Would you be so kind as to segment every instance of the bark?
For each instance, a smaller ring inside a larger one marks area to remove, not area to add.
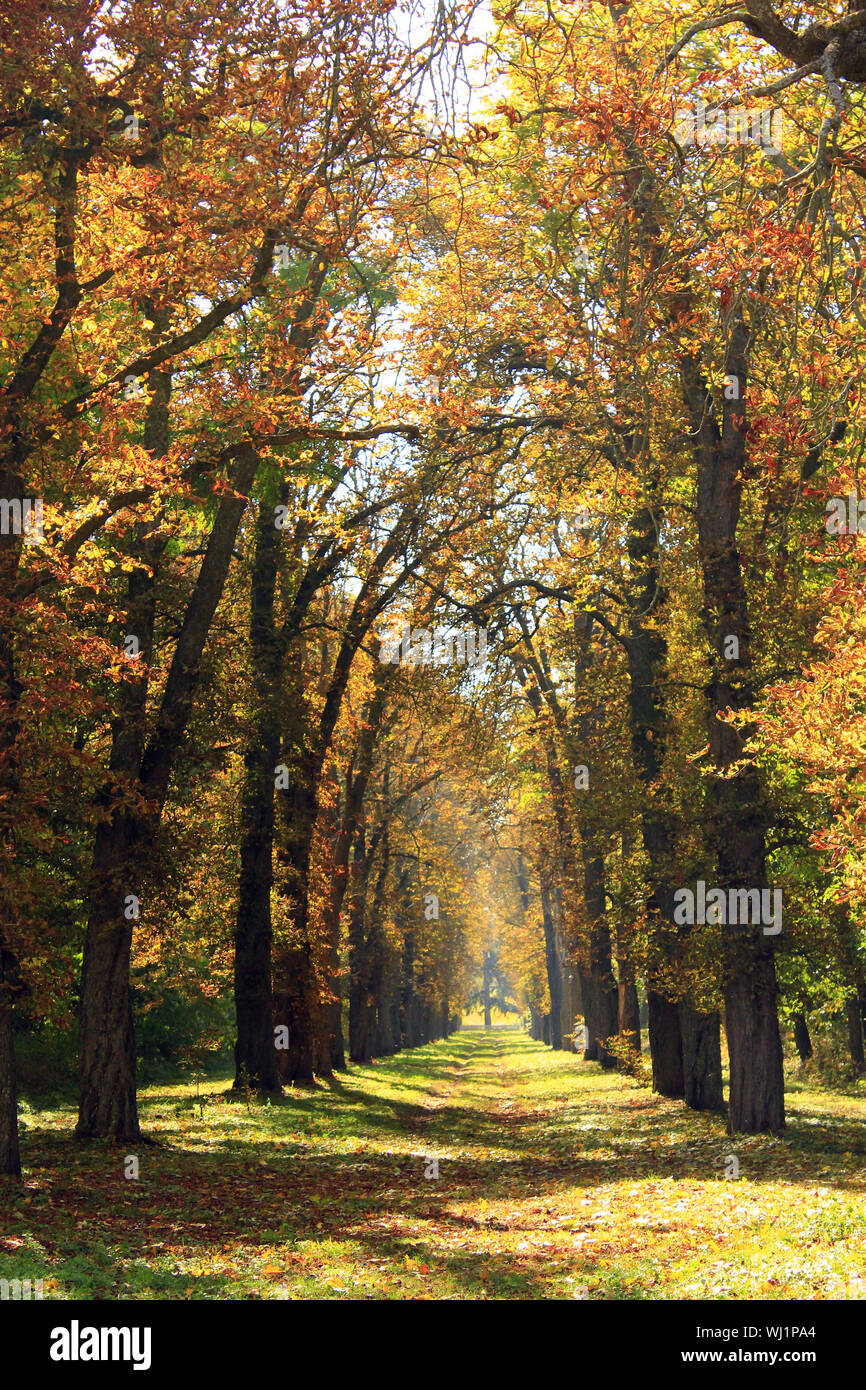
[[[641,1052],[640,1012],[635,973],[629,950],[629,933],[624,908],[616,926],[616,953],[618,996],[618,1031],[621,1038],[637,1052]],[[631,837],[623,832],[621,849],[623,866],[627,865],[631,851]]]
[[[695,1010],[685,1002],[679,1008],[681,1030],[685,1102],[691,1108],[697,1110],[724,1110],[722,1079],[720,1020],[717,1014],[706,1015]]]
[[[343,977],[341,955],[340,913],[336,917],[323,923],[328,994],[323,1007],[325,1034],[322,1047],[327,1054],[325,1071],[346,1070],[345,1043],[343,1033]]]
[[[648,987],[647,992],[648,1016],[648,1032],[653,1074],[653,1089],[660,1094],[673,1098],[684,1098],[684,1080],[680,1012],[679,1005]]]
[[[626,645],[630,679],[629,695],[632,753],[636,772],[645,789],[641,818],[642,839],[650,867],[651,890],[648,902],[649,920],[658,951],[666,968],[675,965],[684,932],[674,927],[674,894],[677,887],[676,850],[684,835],[679,816],[666,803],[666,792],[661,783],[668,733],[667,712],[663,692],[667,669],[667,644],[659,621],[667,596],[660,579],[658,469],[650,469],[650,505],[639,508],[630,517],[627,541],[630,563],[629,600],[629,636]],[[693,1109],[721,1109],[723,1104],[719,1015],[698,1013],[686,1000],[677,1008],[650,986],[650,1047],[655,1091],[684,1101]]]
[[[631,518],[627,540],[631,574],[628,584],[630,633],[626,645],[629,659],[632,742],[635,766],[648,791],[642,817],[644,844],[651,864],[652,890],[647,908],[660,955],[661,972],[648,978],[649,1030],[655,1089],[706,1109],[723,1105],[717,1016],[696,1014],[687,999],[675,1015],[671,1000],[664,998],[666,967],[676,963],[678,942],[673,926],[673,891],[678,885],[674,853],[681,829],[664,804],[665,790],[659,785],[667,723],[662,695],[667,652],[658,614],[666,598],[661,581],[659,538],[660,473],[656,459],[649,458],[649,504],[638,508]],[[732,543],[736,530],[745,439],[744,403],[727,412],[728,449],[721,452],[707,434],[708,420],[715,429],[696,357],[685,353],[679,366],[697,464],[699,533],[708,631],[725,611],[725,588],[713,583],[711,551],[721,532]],[[656,196],[655,180],[632,134],[623,141],[628,165],[625,182],[636,217],[639,242],[648,266],[657,271],[664,253],[663,212]],[[674,327],[694,309],[689,286],[666,301],[670,322]],[[738,1065],[732,1064],[732,1092],[737,1087],[736,1123],[748,1119],[741,1107],[745,1051],[738,1041],[734,1049]],[[729,357],[729,374],[738,376],[745,396],[745,364],[735,350]],[[729,515],[711,520],[711,494],[720,482],[716,495]],[[752,813],[751,808],[738,823],[735,816],[727,828],[728,835],[739,835]],[[723,650],[718,639],[737,629],[725,627],[713,633],[717,650]],[[735,987],[730,998],[736,1020],[741,1016]],[[628,446],[636,457],[640,448],[639,430]],[[768,1087],[772,1092],[781,1080],[781,1046],[777,1076]],[[766,999],[771,981],[765,977],[758,995]],[[717,705],[707,712],[711,724],[722,708]],[[763,1119],[775,1124],[774,1102]],[[772,1037],[765,1038],[768,1057],[773,1053]],[[759,944],[753,963],[759,970],[758,954],[765,954]],[[646,619],[655,609],[652,627]]]
[[[382,776],[382,819],[377,831],[368,844],[361,810],[352,869],[352,896],[349,925],[350,997],[350,1057],[354,1060],[366,1060],[375,1052],[377,1036],[389,1038],[389,1047],[393,1050],[405,1040],[402,1024],[395,1037],[391,1030],[392,996],[397,994],[399,969],[391,954],[384,930],[385,909],[390,869],[390,848],[388,794],[390,783],[390,766],[386,758]],[[367,886],[375,855],[381,848],[381,858],[369,914],[369,928],[366,927]],[[396,901],[402,900],[408,873],[404,870],[397,879]],[[373,717],[379,719],[374,708]]]
[[[386,945],[383,954],[380,988],[376,1008],[375,1052],[377,1056],[390,1056],[398,1049],[394,1029],[394,1005],[397,983],[397,959],[392,949]]]
[[[799,1012],[794,1014],[792,1019],[794,1032],[794,1038],[801,1063],[808,1061],[813,1055],[813,1048],[805,1014]]]
[[[292,948],[277,961],[277,991],[281,1008],[296,1035],[310,1026],[317,1031],[285,1059],[292,1079],[310,1081],[316,1058],[330,1058],[319,1041],[327,1026],[313,971],[303,963],[312,961],[309,913],[309,886],[313,840],[318,815],[320,782],[356,654],[387,598],[381,591],[382,578],[404,542],[399,527],[395,527],[369,566],[367,575],[354,601],[329,679],[325,682],[322,712],[314,718],[306,698],[302,648],[298,636],[301,627],[295,610],[305,611],[295,603],[286,623],[288,646],[287,671],[290,694],[285,759],[292,778],[289,790],[280,793],[277,804],[279,834],[278,865],[278,891],[284,900]],[[296,966],[302,969],[302,978],[289,978]]]
[[[577,989],[574,974],[575,967],[571,968],[563,963],[562,970],[562,987],[561,1022],[562,1042],[563,1050],[574,1051],[574,1028],[577,1011]]]
[[[483,961],[482,990],[482,1002],[484,1021],[484,1029],[489,1030],[492,1026],[490,995],[491,954],[485,950]]]
[[[221,501],[192,596],[188,604],[153,731],[141,759],[138,780],[148,811],[115,810],[99,825],[95,839],[80,995],[79,1061],[80,1091],[77,1137],[133,1142],[139,1137],[135,1087],[135,1052],[129,980],[132,921],[125,916],[127,894],[139,895],[149,849],[165,803],[172,766],[188,722],[208,632],[226,581],[234,542],[259,459],[252,449],[246,446],[239,452],[231,483],[238,496],[225,496]],[[131,685],[125,715],[116,725],[109,772],[112,777],[132,771],[140,740],[144,681]],[[145,662],[152,645],[153,598],[144,576],[132,574],[129,613],[139,612],[139,640]],[[111,780],[102,788],[101,799],[110,803],[115,789]]]
[[[579,861],[576,846],[576,816],[566,785],[561,755],[544,714],[546,704],[564,752],[571,756],[571,747],[563,711],[551,682],[534,652],[526,623],[521,621],[527,653],[527,664],[518,663],[518,671],[524,682],[524,693],[539,725],[539,736],[544,753],[556,829],[557,856],[548,873],[558,894],[557,900],[559,935],[570,956],[577,954],[578,923]],[[554,957],[560,969],[553,971],[557,1015],[553,1022],[553,1033],[561,1034],[561,960],[551,901],[548,895],[549,929],[543,915],[543,928],[545,935],[545,954],[549,984]],[[525,889],[526,878],[522,862],[519,858],[518,879],[525,910],[529,898]]]
[[[8,945],[16,917],[16,895],[14,883],[15,833],[15,808],[20,790],[18,741],[20,730],[18,707],[24,688],[16,672],[16,609],[12,596],[19,568],[22,542],[11,530],[9,535],[0,535],[0,1174],[20,1176],[20,1165],[14,1037],[14,999],[17,992],[10,989],[7,982],[13,975],[18,980],[17,962]],[[17,443],[13,443],[0,469],[0,488],[5,499],[23,496],[22,464]]]
[[[314,1081],[324,1023],[322,1002],[317,987],[309,929],[308,904],[312,849],[318,806],[318,783],[325,758],[319,758],[306,693],[305,649],[301,638],[302,621],[314,594],[308,593],[303,603],[297,593],[283,633],[286,644],[283,734],[280,759],[288,768],[288,786],[278,788],[276,802],[275,884],[283,905],[286,924],[285,942],[274,957],[274,1019],[288,1028],[290,1045],[278,1058],[283,1081],[310,1084]]]
[[[545,957],[549,992],[551,1005],[548,1017],[549,1042],[554,1050],[562,1050],[561,1012],[562,994],[562,972],[548,884],[542,878],[541,889],[541,899],[545,948]]]
[[[525,921],[529,908],[529,880],[525,863],[522,852],[518,851],[516,861],[515,875],[519,893],[521,917]],[[541,1041],[543,1034],[543,1017],[536,1003],[531,998],[528,1002],[529,1016],[529,1031],[531,1039],[535,1041]]]
[[[76,1137],[135,1142],[140,1138],[136,1097],[136,1057],[130,986],[130,958],[135,907],[129,897],[141,898],[142,852],[150,827],[148,812],[112,806],[118,790],[137,789],[146,739],[148,672],[152,663],[159,568],[166,542],[153,523],[138,523],[131,549],[135,566],[128,579],[124,629],[120,636],[135,635],[139,648],[138,665],[120,687],[107,775],[97,799],[104,814],[95,832],[79,1004],[79,1109]],[[172,384],[169,374],[153,373],[143,443],[154,458],[165,454],[168,447],[168,410]]]
[[[362,821],[356,833],[353,862],[348,932],[350,982],[349,987],[349,1055],[352,1062],[366,1062],[372,1057],[375,1038],[375,1008],[372,997],[374,963],[365,928],[367,886],[372,863],[366,841],[366,829]]]
[[[21,540],[13,535],[0,536],[0,974],[0,1175],[21,1176],[17,1105],[17,1084],[14,1042],[14,1007],[20,984],[20,973],[16,957],[9,947],[10,928],[15,925],[17,895],[14,880],[15,839],[15,809],[19,788],[19,762],[18,739],[20,729],[17,711],[23,688],[15,673],[14,607],[6,602],[18,569]],[[22,495],[7,471],[0,475],[6,498]]]
[[[386,990],[387,970],[387,945],[384,929],[385,902],[390,864],[388,827],[386,820],[380,839],[382,849],[381,860],[371,905],[371,921],[364,948],[370,961],[368,997],[365,1002],[372,1048],[375,1055],[382,1055],[377,1051],[379,1010]],[[387,797],[387,775],[383,794]]]
[[[274,509],[260,503],[251,583],[250,650],[253,707],[249,739],[244,754],[245,775],[240,808],[240,874],[235,938],[234,985],[237,1025],[235,1090],[249,1086],[270,1092],[281,1091],[273,1018],[271,963],[273,932],[271,910],[273,859],[275,774],[280,748],[279,697],[282,668],[281,650],[274,619],[279,536],[274,523]],[[288,496],[284,487],[281,502]]]
[[[17,1084],[14,1039],[14,1001],[21,991],[22,985],[18,963],[13,954],[0,946],[0,1174],[20,1178],[21,1172],[17,1107]]]
[[[860,1072],[866,1069],[866,1054],[864,1054],[864,1038],[859,1000],[855,994],[846,1000],[846,1016],[850,1057],[855,1071]]]
[[[14,1024],[12,1008],[3,1005],[0,1009],[0,1175],[20,1177],[21,1173],[17,1109],[17,1089],[14,1042]]]
[[[382,1002],[378,1003],[376,1013],[375,1046],[374,1056],[388,1056],[393,1055],[395,1049],[391,1029],[390,1002]]]
[[[617,926],[616,937],[616,950],[618,1005],[618,1033],[638,1053],[641,1049],[640,1010],[635,973],[626,941],[627,935],[625,924]]]
[[[618,1030],[620,1035],[637,1052],[641,1051],[640,1013],[637,989],[634,979],[621,974],[618,984]]]
[[[285,1026],[288,1030],[288,1049],[278,1052],[278,1067],[283,1081],[309,1084],[314,1081],[316,1058],[314,1049],[321,1030],[320,1004],[316,987],[310,948],[308,942],[298,946],[287,948],[281,954],[282,979],[274,995],[274,1021],[277,1026]]]
[[[332,1065],[335,1069],[346,1069],[342,1022],[343,1012],[339,973],[341,914],[348,883],[348,865],[351,846],[356,832],[369,780],[375,748],[382,727],[386,705],[387,683],[391,668],[380,664],[374,672],[374,694],[364,714],[363,727],[354,751],[351,764],[346,773],[345,794],[332,848],[331,865],[327,894],[322,913],[323,934],[328,945],[331,986],[338,996],[326,1006]],[[392,1048],[395,1044],[393,1025],[390,1019],[387,1025],[381,1024],[385,1035],[390,1035]]]
[[[738,963],[734,960],[731,979],[726,988],[726,1026],[731,1066],[730,1108],[728,1129],[730,1133],[777,1132],[785,1127],[781,1044],[779,1034],[776,1000],[777,989],[772,949],[754,941],[747,942],[743,960]]]
[[[811,63],[828,62],[835,75],[857,85],[866,82],[866,28],[864,24],[863,7],[859,0],[849,0],[846,14],[828,22],[823,18],[817,22],[791,28],[779,15],[777,7],[765,0],[752,0],[743,9],[732,13],[732,22],[739,22],[747,32],[762,39],[789,61],[792,72]]]
[[[606,913],[604,862],[584,838],[584,892],[589,933],[589,969],[581,971],[581,985],[587,1028],[587,1046],[584,1060],[596,1060],[607,1070],[617,1066],[616,1058],[607,1050],[605,1043],[617,1035],[619,1026],[619,1009],[618,990],[613,972],[610,931]]]
[[[740,760],[750,730],[734,727],[720,718],[727,709],[747,709],[753,702],[751,635],[746,591],[736,542],[746,444],[746,407],[749,337],[744,321],[736,319],[731,330],[725,367],[727,378],[737,380],[739,400],[725,401],[720,428],[696,356],[686,356],[681,363],[683,390],[692,430],[697,466],[697,510],[704,602],[702,618],[711,650],[712,672],[707,694],[708,747],[715,767],[724,775]],[[728,926],[725,968],[725,1011],[730,1061],[729,1133],[774,1132],[784,1128],[783,1059],[777,1012],[777,987],[773,944],[759,926]],[[708,842],[717,860],[720,888],[767,888],[764,802],[759,773],[748,762],[732,774],[716,778],[707,801]],[[739,659],[729,660],[724,649],[730,635],[738,638]]]
[[[328,1003],[326,1015],[330,1052],[331,1071],[346,1071],[347,1065],[343,1027],[343,999],[340,991],[338,997]]]
[[[278,891],[285,904],[288,943],[278,952],[274,963],[275,1019],[289,1028],[290,1048],[279,1057],[281,1075],[285,1081],[308,1083],[313,1082],[320,1035],[325,1024],[312,961],[312,944],[309,938],[308,899],[312,844],[316,816],[318,766],[309,756],[284,754],[281,758],[289,768],[290,786],[277,792],[278,847],[276,853]]]
[[[155,803],[152,816],[113,815],[109,831],[95,842],[93,868],[88,888],[89,916],[81,989],[81,1105],[78,1134],[133,1140],[138,1136],[128,974],[130,927],[118,925],[117,881],[122,872],[121,855],[129,853],[127,890],[141,877],[143,853],[161,811],[177,741],[185,729],[184,686],[191,692],[197,680],[197,638],[206,636],[209,619],[203,621],[206,579],[214,576],[220,537],[209,549],[195,594],[193,621],[184,628],[163,705],[162,742],[153,743],[154,763],[140,790]],[[9,443],[0,462],[0,493],[9,499],[23,495],[26,460],[38,441],[26,433],[24,406],[33,395],[83,295],[76,268],[76,232],[79,169],[86,167],[93,150],[93,142],[76,140],[71,148],[57,151],[57,177],[53,200],[56,301],[3,388],[3,436]],[[259,289],[270,272],[272,243],[268,241],[258,257],[248,286],[203,316],[193,328],[179,335],[166,335],[168,313],[144,300],[144,306],[154,324],[154,346],[129,367],[136,376],[148,375],[152,395],[145,430],[145,446],[153,451],[156,434],[167,434],[167,387],[171,358],[209,337]],[[16,628],[14,598],[21,548],[20,537],[0,538],[0,805],[11,805],[5,794],[15,789],[18,729],[17,708],[22,690],[15,671]],[[114,760],[100,798],[108,809],[117,789],[128,791],[129,778],[141,777],[139,766],[126,766],[122,752],[128,730],[114,726],[112,745]],[[88,519],[58,551],[68,557],[118,509],[153,495],[150,486],[129,491],[95,519]],[[97,387],[91,387],[59,407],[62,418],[72,422]],[[155,137],[150,150],[137,161],[159,165],[160,142]],[[106,270],[87,287],[94,291],[113,273]],[[233,508],[220,505],[217,531]],[[300,319],[308,319],[313,303],[303,305]],[[0,827],[0,842],[6,843],[5,827]],[[127,709],[121,702],[120,725]],[[102,848],[107,850],[103,874]],[[107,1086],[113,1094],[99,1094]]]
[[[542,725],[541,740],[545,753],[559,848],[557,871],[562,897],[562,923],[569,951],[576,953],[576,909],[568,904],[577,891],[578,873],[575,822],[579,820],[585,917],[589,925],[588,964],[578,967],[587,1032],[586,1060],[599,1060],[606,1069],[617,1064],[603,1044],[618,1031],[618,994],[612,966],[610,933],[605,914],[604,860],[592,847],[593,832],[586,815],[578,816],[565,787],[562,762],[555,741]],[[596,710],[584,721],[576,744],[569,731],[565,715],[543,661],[536,655],[526,623],[519,617],[523,633],[529,673],[524,689],[529,704],[539,721],[546,704],[568,762],[577,762],[576,749],[587,734]],[[590,663],[589,639],[592,626],[588,624],[584,631],[583,650],[576,658],[576,676],[587,670]],[[558,1013],[550,1022],[551,1038],[559,1030],[561,1047],[561,1017]],[[561,993],[558,988],[556,1008],[561,1008]],[[546,959],[550,960],[546,926]]]
[[[410,914],[403,936],[401,983],[401,1035],[403,1047],[408,1048],[415,1046],[418,1040],[417,1035],[415,989],[415,933]]]

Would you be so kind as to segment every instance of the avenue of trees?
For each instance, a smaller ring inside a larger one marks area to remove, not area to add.
[[[80,1140],[137,1141],[138,1042],[167,1001],[198,1020],[199,1042],[233,1045],[236,1089],[271,1093],[448,1034],[468,1007],[521,1007],[535,1037],[611,1068],[639,1069],[643,1013],[653,1088],[697,1110],[726,1110],[732,1134],[784,1127],[783,1046],[811,1055],[810,1016],[838,1019],[847,1066],[866,1071],[866,625],[859,503],[864,442],[866,9],[840,4],[597,3],[593,0],[400,8],[385,0],[264,0],[22,4],[0,0],[0,173],[5,230],[0,288],[0,1173],[20,1173],[16,1050],[57,1035],[76,1053]]]

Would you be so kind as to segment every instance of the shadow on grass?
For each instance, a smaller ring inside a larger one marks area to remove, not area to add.
[[[24,1139],[25,1183],[3,1194],[8,1212],[2,1235],[24,1242],[20,1249],[0,1240],[0,1275],[13,1279],[56,1273],[67,1296],[91,1298],[237,1297],[249,1247],[352,1244],[360,1261],[417,1252],[447,1283],[476,1296],[493,1281],[501,1296],[544,1296],[554,1276],[516,1256],[437,1247],[434,1240],[410,1240],[391,1228],[429,1222],[455,1241],[506,1227],[456,1209],[469,1203],[552,1201],[561,1193],[650,1179],[705,1183],[723,1178],[725,1156],[738,1154],[750,1184],[789,1182],[860,1194],[866,1190],[866,1162],[853,1171],[833,1160],[866,1157],[866,1119],[829,1116],[797,1104],[787,1131],[778,1136],[729,1137],[720,1116],[695,1114],[575,1059],[513,1035],[509,1044],[509,1090],[499,1098],[491,1066],[501,1054],[496,1038],[481,1034],[460,1043],[452,1040],[351,1070],[313,1092],[298,1089],[273,1106],[254,1104],[245,1112],[240,1094],[210,1094],[202,1123],[194,1093],[147,1093],[142,1099],[143,1124],[154,1123],[162,1106],[174,1123],[179,1105],[193,1115],[197,1133],[160,1133],[158,1146],[141,1153],[139,1180],[124,1181],[124,1147],[73,1144],[69,1133],[28,1126]],[[540,1053],[553,1070],[557,1104],[531,1109]],[[181,1258],[201,1265],[213,1261],[215,1251],[235,1262],[235,1273],[177,1273],[163,1265]],[[538,1230],[544,1221],[511,1213],[507,1230]],[[440,1179],[424,1181],[425,1154],[440,1153]],[[378,1084],[415,1090],[415,1101],[377,1093]],[[439,1097],[423,1088],[443,1083],[450,1093]]]

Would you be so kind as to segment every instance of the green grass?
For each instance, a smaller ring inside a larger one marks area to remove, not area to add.
[[[141,1095],[142,1125],[155,1143],[136,1147],[140,1177],[124,1178],[125,1150],[77,1144],[72,1139],[74,1116],[69,1108],[25,1112],[23,1184],[4,1183],[0,1278],[43,1278],[46,1298],[419,1298],[761,1299],[866,1297],[866,1093],[838,1095],[801,1086],[789,1097],[789,1127],[783,1136],[727,1137],[722,1117],[693,1114],[626,1078],[533,1043],[520,1033],[476,1031],[351,1071],[332,1084],[292,1092],[282,1104],[248,1104],[227,1096],[225,1080],[204,1083],[200,1107],[191,1085],[155,1084]],[[739,1180],[723,1176],[730,1155],[739,1162]],[[437,1158],[439,1178],[425,1178],[425,1166]]]

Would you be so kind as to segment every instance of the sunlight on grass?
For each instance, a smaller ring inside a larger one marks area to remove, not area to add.
[[[0,1251],[0,1277],[43,1278],[46,1298],[457,1298],[866,1298],[866,1098],[796,1087],[785,1135],[729,1138],[720,1116],[696,1114],[652,1094],[637,1082],[545,1048],[517,1032],[478,1030],[350,1071],[332,1083],[293,1091],[274,1105],[231,1094],[226,1080],[152,1086],[141,1094],[142,1125],[154,1143],[138,1145],[139,1179],[124,1178],[124,1151],[75,1145],[69,1107],[25,1113],[24,1183],[10,1189]],[[732,1156],[740,1164],[737,1181],[724,1178]]]

